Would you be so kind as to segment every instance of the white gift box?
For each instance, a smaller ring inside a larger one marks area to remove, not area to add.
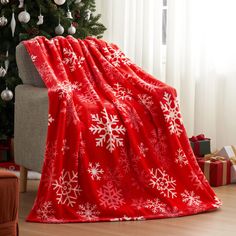
[[[231,158],[236,158],[236,150],[235,146],[224,146],[220,151],[216,153],[216,155],[224,157],[229,160]],[[231,183],[236,183],[236,165],[232,165],[231,168]]]

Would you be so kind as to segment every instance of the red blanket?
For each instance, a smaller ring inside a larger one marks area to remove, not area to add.
[[[181,216],[212,210],[219,207],[221,203],[209,185],[199,168],[189,144],[180,113],[175,89],[157,80],[132,63],[115,45],[91,37],[81,41],[69,36],[59,37],[49,40],[43,37],[38,37],[24,43],[35,65],[48,89],[49,103],[48,132],[45,159],[37,198],[27,221],[40,222],[78,222],[140,220]]]

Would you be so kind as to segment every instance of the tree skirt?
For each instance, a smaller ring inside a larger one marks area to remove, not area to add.
[[[41,180],[36,201],[28,217],[27,221],[52,223],[139,220],[184,216],[212,210],[218,208],[221,204],[200,169],[193,154],[183,123],[179,108],[175,89],[165,84],[148,74],[129,60],[115,45],[91,37],[84,40],[69,37],[57,37],[50,40],[43,37],[37,37],[24,43],[48,90],[49,102],[48,132],[44,163]]]

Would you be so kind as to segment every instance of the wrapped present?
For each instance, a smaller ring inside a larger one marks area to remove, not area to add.
[[[216,153],[217,155],[225,157],[227,159],[229,159],[233,157],[236,157],[236,148],[232,145],[230,146],[224,146],[221,150]]]
[[[230,160],[232,165],[231,168],[231,183],[236,183],[236,157],[231,157]]]
[[[231,166],[231,183],[236,183],[236,150],[235,146],[231,145],[232,146],[224,146],[221,150],[216,153],[216,155],[219,155],[224,157],[225,159],[230,160],[232,165]]]
[[[210,184],[210,185],[215,187],[230,184],[231,182],[231,162],[223,157],[218,156],[214,156],[214,157],[203,158],[199,159],[198,157],[197,161],[206,178]]]
[[[3,139],[5,140],[0,140],[0,162],[9,161],[10,157],[10,143],[8,139]]]
[[[195,155],[195,156],[200,157],[204,157],[205,154],[207,154],[211,153],[210,144],[210,139],[205,137],[204,134],[201,134],[197,136],[193,136],[189,139],[190,141],[191,146]]]

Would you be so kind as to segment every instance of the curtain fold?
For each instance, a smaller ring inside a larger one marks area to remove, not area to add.
[[[97,11],[102,14],[102,21],[107,28],[107,30],[104,35],[104,39],[105,39],[118,45],[125,53],[131,59],[138,65],[161,80],[165,80],[162,76],[162,49],[162,1],[150,0],[102,0],[97,0]]]
[[[166,47],[162,44],[162,0],[96,0],[99,7],[98,11],[102,14],[102,20],[108,29],[105,34],[104,38],[119,45],[127,55],[129,57],[145,70],[159,79],[176,88],[178,92],[180,103],[185,125],[189,136],[194,134],[203,133],[212,138],[212,149],[228,144],[236,144],[236,107],[234,103],[236,99],[236,32],[235,28],[236,16],[235,12],[236,6],[235,0],[168,0],[167,40]],[[165,58],[165,47],[166,49],[166,61]]]
[[[236,34],[235,29],[236,16],[234,11],[236,4],[235,0],[177,0],[168,0],[167,58],[166,63],[166,82],[176,87],[179,93],[181,108],[187,130],[189,135],[203,133],[212,138],[212,143],[213,149],[225,145],[236,144],[236,126],[234,121],[236,118],[236,106],[233,105],[236,100],[236,63],[235,59],[236,55]]]

